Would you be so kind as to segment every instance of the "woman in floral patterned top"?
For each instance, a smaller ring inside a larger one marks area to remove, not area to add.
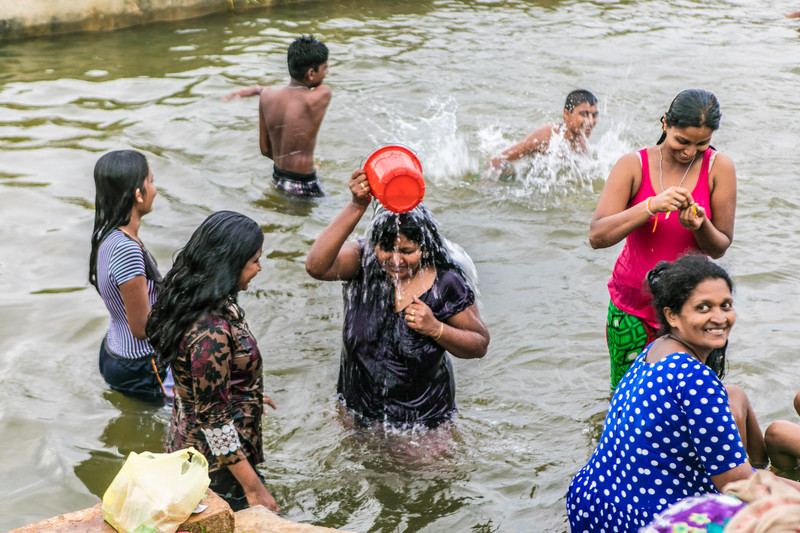
[[[223,497],[236,509],[261,504],[275,511],[279,508],[254,467],[263,460],[261,421],[265,403],[275,408],[274,403],[264,395],[261,354],[244,318],[244,311],[237,305],[237,292],[247,289],[249,283],[260,271],[263,235],[257,223],[244,215],[229,211],[220,211],[209,216],[194,233],[185,247],[181,250],[164,282],[160,298],[154,306],[147,324],[148,337],[164,363],[171,365],[175,381],[175,401],[166,445],[169,452],[192,445],[208,458],[212,489]]]

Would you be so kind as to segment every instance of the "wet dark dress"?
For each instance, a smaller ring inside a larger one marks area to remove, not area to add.
[[[450,359],[443,348],[430,337],[416,332],[407,326],[403,311],[396,312],[394,306],[394,292],[386,276],[379,282],[368,283],[369,272],[376,269],[365,268],[362,261],[362,267],[355,279],[345,284],[343,342],[338,385],[337,389],[346,407],[353,410],[365,422],[379,421],[402,427],[417,425],[434,427],[451,418],[456,412],[454,376]],[[432,287],[419,298],[431,309],[437,319],[443,321],[464,310],[474,303],[474,293],[457,270],[439,270]]]

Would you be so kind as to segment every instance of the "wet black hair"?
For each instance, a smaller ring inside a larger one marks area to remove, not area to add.
[[[329,51],[326,45],[322,42],[314,38],[313,35],[301,35],[290,44],[287,53],[287,57],[288,69],[291,77],[302,82],[309,69],[317,70],[320,66],[328,60]]]
[[[577,89],[570,92],[567,96],[565,101],[564,108],[566,111],[571,112],[578,106],[584,103],[588,103],[591,106],[596,105],[598,101],[595,95],[589,91],[584,89]]]
[[[263,245],[264,237],[259,225],[249,217],[233,211],[219,211],[209,216],[195,231],[185,246],[178,252],[171,270],[165,277],[159,297],[151,310],[146,327],[148,338],[163,363],[168,364],[177,356],[182,339],[197,320],[207,311],[219,311],[229,301],[236,302],[240,274],[247,263]]]
[[[733,292],[733,282],[725,270],[705,256],[692,254],[684,256],[671,263],[664,261],[658,263],[647,275],[647,282],[653,298],[653,305],[661,328],[660,333],[665,334],[670,333],[671,329],[664,313],[664,308],[668,308],[674,312],[679,313],[695,288],[702,282],[711,279],[723,279],[727,284],[731,292]],[[723,348],[713,350],[706,361],[706,365],[710,367],[720,379],[725,376],[726,368],[725,352],[727,345]]]
[[[140,189],[144,196],[144,183],[149,173],[149,168],[145,155],[133,150],[120,150],[107,153],[100,157],[94,166],[94,180],[96,189],[94,226],[91,238],[91,250],[89,262],[89,282],[99,291],[97,276],[97,262],[99,246],[105,237],[118,227],[127,225],[130,221],[132,209],[136,200],[136,191]]]
[[[681,92],[676,96],[662,119],[666,127],[676,127],[680,128],[695,127],[707,127],[714,131],[718,129],[721,116],[720,106],[714,94],[706,90],[690,89]],[[666,131],[663,131],[657,144],[661,144],[666,138]]]
[[[368,240],[371,248],[378,246],[385,251],[391,251],[395,249],[398,236],[402,235],[420,246],[421,254],[421,266],[433,266],[437,268],[453,268],[455,265],[448,255],[445,243],[440,233],[438,224],[432,215],[421,203],[411,211],[399,214],[384,210],[377,213],[371,224]]]
[[[367,335],[381,335],[387,326],[386,321],[391,313],[386,313],[387,308],[394,309],[394,286],[390,276],[379,262],[375,253],[376,246],[388,251],[394,250],[398,235],[402,235],[420,246],[421,253],[420,266],[432,266],[438,271],[456,270],[465,280],[470,280],[461,266],[453,260],[448,243],[439,231],[438,223],[424,205],[420,204],[409,212],[397,214],[380,207],[375,214],[362,244],[362,266],[364,273],[347,282],[344,287],[346,314],[351,308],[355,316],[372,316],[376,319],[364,325],[351,324],[351,327],[364,327]]]

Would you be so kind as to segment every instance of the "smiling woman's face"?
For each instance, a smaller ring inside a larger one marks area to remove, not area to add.
[[[692,347],[697,355],[707,355],[712,349],[724,347],[727,342],[730,331],[736,319],[730,288],[725,280],[717,278],[704,280],[696,286],[678,314],[667,308],[665,310],[665,316],[673,333],[677,333],[683,341]]]
[[[375,248],[375,252],[377,260],[386,273],[393,277],[403,280],[412,278],[419,269],[422,253],[419,244],[409,239],[401,233],[399,233],[393,250],[384,250],[379,244]]]
[[[697,127],[691,126],[685,128],[671,127],[667,127],[664,145],[678,162],[685,165],[692,161],[698,153],[704,152],[709,148],[713,131],[707,127]]]

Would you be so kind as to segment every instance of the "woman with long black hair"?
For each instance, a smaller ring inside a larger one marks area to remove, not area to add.
[[[227,500],[235,510],[259,504],[277,511],[277,504],[254,467],[264,460],[262,443],[261,420],[265,403],[275,409],[275,404],[264,393],[261,354],[237,301],[238,292],[247,289],[250,282],[261,270],[260,259],[264,237],[258,224],[247,216],[231,211],[220,211],[211,215],[197,228],[184,248],[178,253],[172,268],[165,278],[160,295],[147,322],[147,332],[162,362],[172,367],[175,383],[175,397],[166,446],[169,452],[192,445],[208,458],[212,489]]]
[[[94,171],[94,179],[96,188],[94,228],[92,234],[89,267],[89,281],[99,292],[110,314],[110,325],[100,348],[99,365],[101,374],[112,389],[145,401],[162,401],[167,394],[161,382],[166,373],[157,374],[154,358],[154,350],[147,340],[145,325],[149,311],[156,299],[161,277],[154,259],[139,238],[139,233],[142,217],[151,212],[157,191],[145,156],[133,149],[108,152],[97,161]]]

